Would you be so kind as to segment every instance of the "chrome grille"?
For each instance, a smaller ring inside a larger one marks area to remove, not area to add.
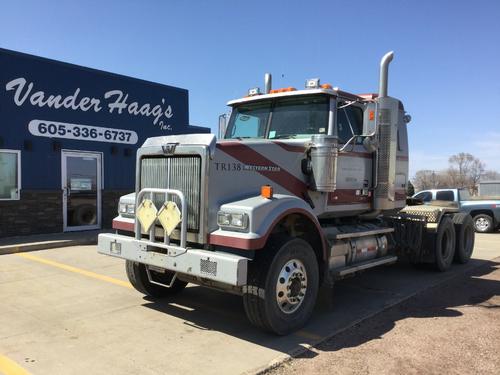
[[[141,160],[141,189],[146,188],[164,188],[180,190],[185,196],[187,208],[187,229],[190,231],[199,231],[200,204],[201,188],[201,158],[198,156],[173,156],[169,157],[146,157]],[[157,208],[160,209],[163,202],[163,194],[154,194],[153,200]],[[177,197],[173,196],[168,198],[173,201],[180,207],[180,201]]]

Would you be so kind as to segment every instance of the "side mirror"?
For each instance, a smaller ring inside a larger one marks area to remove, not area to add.
[[[222,114],[219,116],[218,133],[218,137],[219,139],[223,139],[224,138],[227,126],[227,114]]]

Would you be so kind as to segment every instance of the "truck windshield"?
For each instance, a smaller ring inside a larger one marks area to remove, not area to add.
[[[230,139],[255,138],[282,139],[291,138],[308,138],[313,134],[326,134],[328,125],[329,107],[329,96],[309,96],[307,97],[290,97],[251,103],[245,103],[234,107],[229,122],[225,138]]]

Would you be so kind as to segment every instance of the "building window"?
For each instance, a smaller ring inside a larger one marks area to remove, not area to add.
[[[0,200],[19,200],[20,196],[21,182],[21,164],[20,151],[0,149]]]

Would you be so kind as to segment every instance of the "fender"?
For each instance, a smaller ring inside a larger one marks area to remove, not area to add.
[[[268,238],[276,224],[282,219],[287,216],[294,213],[301,214],[309,219],[314,223],[322,237],[323,249],[323,254],[325,254],[325,241],[319,221],[308,204],[303,200],[295,196],[280,194],[275,194],[272,199],[263,198],[261,195],[229,203],[222,205],[220,210],[225,212],[246,213],[249,218],[249,226],[248,231],[243,232],[220,229],[213,232],[209,235],[209,244],[248,250],[255,250],[263,248]]]

